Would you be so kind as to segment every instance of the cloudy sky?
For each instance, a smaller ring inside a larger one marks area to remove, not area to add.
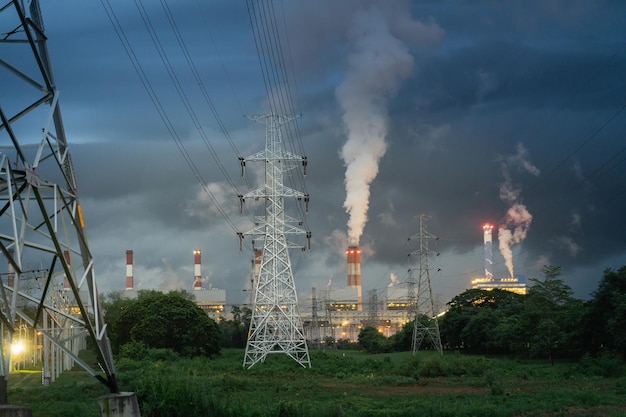
[[[288,94],[292,112],[300,115],[285,137],[289,149],[308,158],[306,179],[294,172],[292,186],[311,195],[305,227],[312,232],[311,251],[291,253],[300,302],[306,306],[312,289],[346,287],[345,248],[352,242],[361,245],[363,292],[405,282],[408,270],[417,267],[417,238],[421,214],[428,216],[428,232],[440,238],[429,243],[439,255],[430,260],[433,291],[442,304],[469,287],[471,279],[484,273],[482,224],[494,223],[494,276],[541,277],[542,265],[561,265],[564,279],[579,298],[588,298],[606,269],[626,265],[626,76],[626,3],[600,0],[482,1],[226,1],[208,0],[65,2],[41,2],[49,50],[76,173],[90,247],[95,259],[100,292],[124,289],[126,250],[133,250],[136,288],[191,289],[193,281],[193,249],[202,249],[204,285],[227,289],[228,303],[245,302],[251,264],[251,236],[245,237],[241,252],[237,233],[251,229],[250,214],[263,209],[247,199],[242,216],[238,196],[258,187],[263,167],[247,164],[243,180],[239,160],[265,148],[265,126],[246,117],[275,110],[272,94]],[[268,57],[263,46],[274,32],[280,42],[279,57]],[[297,205],[287,202],[288,214],[300,216]],[[263,36],[263,18],[275,23]]]

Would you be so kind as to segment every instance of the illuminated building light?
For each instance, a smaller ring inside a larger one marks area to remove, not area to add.
[[[489,291],[497,289],[508,291],[516,293],[523,295],[527,295],[527,287],[525,282],[520,282],[519,278],[513,277],[504,277],[506,278],[495,279],[477,278],[471,281],[472,285],[472,289],[479,289]]]

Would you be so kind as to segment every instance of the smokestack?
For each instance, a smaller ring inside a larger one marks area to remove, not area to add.
[[[492,239],[492,235],[493,225],[488,223],[483,225],[484,237],[484,246],[485,268],[485,278],[489,280],[493,280],[493,260]]]
[[[8,261],[8,270],[7,281],[8,287],[13,289],[14,285],[15,272],[13,266],[10,261],[9,263]],[[8,250],[11,260],[14,256],[14,249],[10,249]]]
[[[69,291],[70,289],[70,285],[68,277],[64,274],[64,283],[63,288],[65,291]],[[71,264],[69,251],[65,250],[63,253],[65,260],[68,266],[68,268]]]
[[[362,309],[362,298],[361,275],[360,254],[361,252],[358,246],[349,246],[346,252],[347,256],[347,284],[349,288],[357,288],[358,310],[361,311]]]
[[[131,250],[127,250],[126,253],[126,290],[130,291],[134,289],[133,263],[133,251]]]
[[[193,289],[196,290],[201,290],[202,288],[201,264],[201,251],[199,250],[195,250],[193,251],[194,255],[194,278]]]

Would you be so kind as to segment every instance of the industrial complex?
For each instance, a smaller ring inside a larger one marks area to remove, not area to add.
[[[356,341],[361,329],[367,325],[376,327],[381,333],[388,337],[401,330],[405,324],[413,320],[415,315],[415,292],[409,285],[391,286],[380,290],[372,289],[363,297],[361,269],[361,249],[357,246],[349,246],[346,250],[346,286],[320,289],[311,288],[311,302],[299,307],[306,339],[316,345],[338,340]],[[194,274],[190,287],[196,303],[214,320],[231,320],[230,307],[226,301],[226,290],[204,286],[202,275],[202,254],[200,250],[193,250]],[[484,276],[472,279],[471,288],[487,290],[500,289],[526,295],[527,288],[524,276],[494,278],[493,273],[492,224],[483,225],[485,265]],[[133,250],[126,250],[126,287],[124,293],[125,297],[133,298],[137,296],[137,290],[134,286],[133,265]],[[252,264],[250,290],[255,288],[258,282],[262,260],[262,251],[255,248]],[[249,291],[248,305],[252,306],[254,299],[253,291]],[[443,312],[436,310],[435,315]]]

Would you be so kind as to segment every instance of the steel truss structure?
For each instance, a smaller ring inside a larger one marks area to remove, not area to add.
[[[308,195],[285,186],[283,177],[285,172],[294,168],[297,161],[306,167],[306,157],[295,155],[285,150],[281,134],[281,126],[293,120],[296,116],[271,114],[250,117],[253,121],[266,125],[266,145],[265,150],[245,158],[241,158],[242,169],[246,162],[262,162],[265,168],[265,182],[263,186],[240,197],[243,205],[244,199],[265,200],[265,214],[255,218],[255,227],[244,235],[258,236],[263,243],[260,271],[258,281],[254,287],[254,302],[243,366],[249,369],[259,362],[263,362],[268,354],[281,353],[286,354],[303,367],[310,367],[310,360],[298,304],[296,291],[289,253],[289,249],[303,247],[287,240],[287,235],[306,235],[309,239],[311,234],[300,227],[302,222],[285,214],[284,199],[291,198],[301,200],[308,204]]]
[[[34,343],[33,348],[40,349],[44,366],[44,384],[51,369],[67,368],[77,364],[106,385],[111,393],[119,393],[113,359],[98,296],[94,270],[94,262],[88,246],[75,177],[59,105],[59,93],[55,84],[46,46],[46,37],[38,1],[13,0],[0,5],[0,157],[0,252],[0,268],[4,268],[0,290],[0,319],[3,331],[0,363],[1,401],[6,401],[6,384],[16,323],[26,323],[35,328],[42,339],[41,344]],[[78,353],[90,339],[96,354],[97,364],[88,364],[79,357]]]
[[[429,259],[433,253],[429,246],[429,241],[439,239],[427,231],[427,223],[428,217],[423,214],[420,217],[420,226],[419,233],[409,238],[410,239],[419,238],[419,249],[409,254],[419,256],[419,278],[417,284],[417,296],[415,302],[415,307],[414,326],[411,351],[414,354],[418,351],[427,335],[429,340],[437,351],[442,355],[442,347],[438,322],[437,315],[434,304],[431,284]]]

